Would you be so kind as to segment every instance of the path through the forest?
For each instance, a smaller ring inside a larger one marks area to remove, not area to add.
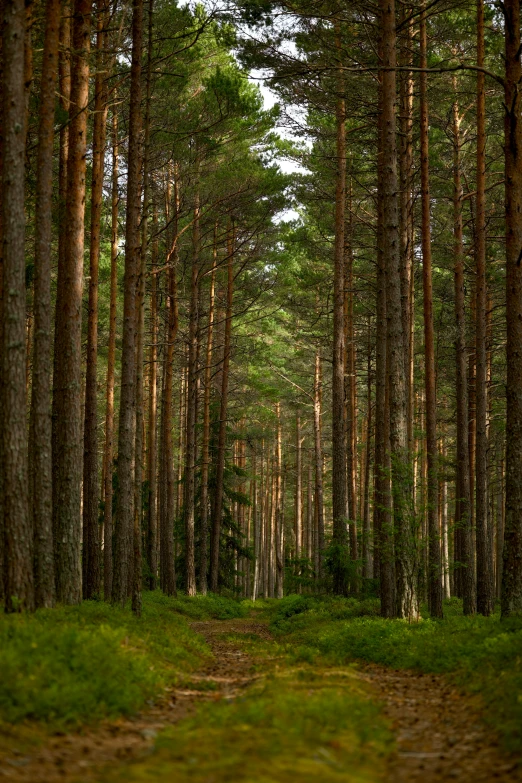
[[[123,719],[75,734],[56,736],[32,752],[18,748],[16,738],[8,752],[0,752],[0,779],[21,783],[102,783],[107,773],[147,757],[153,758],[155,739],[161,731],[193,713],[203,701],[222,699],[233,700],[264,673],[262,662],[255,662],[242,648],[242,644],[226,639],[227,635],[243,634],[269,641],[271,637],[266,623],[250,619],[196,621],[191,627],[206,639],[215,656],[202,671],[189,677],[194,688],[170,689],[159,703],[131,719]],[[396,738],[396,751],[392,754],[388,769],[380,779],[390,783],[443,783],[454,780],[463,783],[514,783],[522,780],[520,769],[502,755],[495,738],[482,722],[477,704],[470,698],[463,695],[442,677],[388,669],[371,665],[361,665],[357,675],[366,682],[369,695],[382,702]],[[161,775],[154,780],[165,780]],[[207,685],[213,689],[202,690]]]

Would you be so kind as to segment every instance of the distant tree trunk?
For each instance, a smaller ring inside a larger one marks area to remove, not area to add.
[[[335,217],[334,270],[333,287],[333,354],[332,387],[332,493],[333,543],[338,549],[334,557],[333,567],[333,589],[335,594],[347,594],[348,584],[341,550],[347,543],[347,486],[345,414],[344,404],[345,386],[345,354],[344,299],[345,278],[344,269],[345,201],[346,193],[346,113],[345,100],[342,94],[343,86],[342,70],[337,80],[336,121],[336,172]],[[339,52],[341,47],[339,24],[336,22],[336,45]]]
[[[282,435],[280,402],[276,403],[276,418],[277,422],[276,441],[275,478],[275,511],[276,541],[276,598],[282,598],[284,593],[284,529],[283,506],[284,484],[282,473]]]
[[[228,400],[229,373],[231,346],[233,303],[233,286],[234,282],[233,267],[235,239],[235,231],[233,225],[229,228],[228,249],[228,261],[227,306],[226,310],[221,391],[219,430],[218,435],[214,500],[212,507],[211,534],[210,585],[213,592],[217,592],[219,581],[219,559],[221,523],[224,489],[224,477],[226,453],[226,435]]]
[[[300,414],[296,413],[296,473],[295,496],[295,557],[298,562],[302,556],[302,543],[303,531],[302,516],[303,512],[302,499],[302,449],[301,426]],[[298,569],[297,573],[299,576],[300,572]]]
[[[105,41],[106,9],[106,0],[99,0],[97,7],[96,63],[93,142],[93,155],[91,189],[90,265],[85,396],[83,486],[83,598],[91,599],[99,595],[101,575],[100,570],[100,548],[98,514],[98,438],[97,415],[97,363],[98,341],[98,286],[105,150],[107,103],[106,76],[103,70]]]
[[[141,91],[143,24],[143,0],[133,0],[132,27],[132,48],[128,159],[125,249],[124,299],[123,318],[121,384],[118,447],[118,486],[114,548],[112,599],[114,603],[124,604],[128,593],[132,554],[130,550],[133,532],[134,512],[135,445],[136,423],[136,331],[137,325],[136,302],[136,290],[140,257],[140,234],[139,230],[141,199]]]
[[[176,582],[174,548],[174,478],[172,430],[173,376],[174,351],[178,327],[177,279],[177,255],[179,200],[179,184],[175,170],[173,208],[173,243],[167,259],[168,272],[167,285],[167,299],[168,315],[166,327],[167,337],[164,364],[161,415],[160,458],[159,524],[160,532],[160,588],[166,595],[176,595]]]
[[[457,411],[457,456],[455,542],[458,558],[458,583],[463,600],[465,614],[475,614],[475,585],[472,550],[472,535],[470,501],[470,492],[468,398],[465,295],[461,173],[460,164],[460,124],[459,109],[456,98],[457,84],[454,76],[453,135],[454,152],[453,169],[454,276],[455,286],[454,290],[456,329],[456,389]]]
[[[51,379],[50,372],[52,364],[51,281],[52,195],[55,99],[58,68],[59,34],[61,6],[60,0],[48,0],[46,7],[46,23],[40,93],[40,107],[35,222],[34,339],[30,434],[31,499],[34,536],[35,607],[51,607],[54,602],[54,565],[52,527],[52,498]]]
[[[54,354],[53,395],[53,528],[55,557],[56,598],[60,603],[75,604],[81,601],[81,482],[82,476],[81,335],[83,276],[87,116],[89,93],[89,62],[92,0],[75,0],[72,28],[71,104],[75,111],[69,126],[65,220],[65,243],[62,266],[58,268]]]
[[[113,497],[113,450],[114,428],[114,395],[117,305],[118,269],[117,259],[118,255],[118,220],[119,204],[118,181],[118,156],[119,152],[118,139],[118,120],[115,107],[113,108],[112,121],[112,182],[111,205],[111,259],[110,292],[109,327],[107,369],[106,388],[106,407],[104,457],[103,471],[104,485],[102,489],[104,504],[104,592],[105,600],[110,600],[112,593],[113,567],[113,549],[112,545],[113,531],[113,517],[112,513]]]
[[[157,556],[157,431],[157,400],[158,358],[158,298],[157,294],[158,284],[156,271],[158,252],[158,243],[157,236],[158,230],[157,211],[154,207],[154,216],[151,266],[152,270],[151,279],[151,301],[150,305],[151,339],[149,354],[149,394],[147,463],[148,497],[147,528],[146,542],[147,550],[146,554],[149,574],[147,586],[149,590],[155,590],[157,585],[157,573],[158,569]]]
[[[199,275],[200,253],[200,229],[199,225],[200,215],[199,193],[196,193],[194,207],[192,261],[190,287],[189,331],[188,336],[188,387],[185,452],[184,493],[185,552],[186,590],[188,596],[196,595],[195,558],[195,482],[196,460],[196,440],[198,359],[199,309]]]
[[[345,275],[344,284],[346,305],[345,320],[346,384],[347,412],[346,420],[347,426],[346,435],[347,459],[346,463],[347,475],[347,498],[350,551],[350,556],[353,562],[358,558],[357,546],[357,417],[356,351],[355,344],[353,304],[354,297],[353,268],[353,252],[352,189],[350,181],[348,200],[348,217],[344,243],[345,267]],[[357,584],[355,579],[353,586]]]
[[[377,285],[376,308],[376,376],[374,482],[374,503],[373,514],[374,536],[374,571],[380,581],[381,616],[389,618],[396,617],[396,604],[394,540],[391,510],[391,494],[389,462],[389,401],[387,328],[386,271],[384,249],[384,202],[383,175],[385,162],[383,96],[383,82],[381,73],[378,88],[379,112],[378,120],[377,213]],[[379,57],[383,59],[383,43],[381,35],[379,43]]]
[[[371,323],[369,319],[368,330],[367,384],[367,408],[366,431],[366,441],[364,469],[363,512],[363,539],[362,544],[363,574],[363,578],[373,578],[373,569],[371,543],[370,511],[369,506],[370,478],[370,469],[372,457],[371,441],[373,428],[371,391],[372,387],[371,352]]]
[[[6,613],[34,609],[33,554],[33,535],[29,509],[26,414],[26,352],[25,329],[26,319],[24,242],[25,238],[24,190],[25,171],[26,111],[24,83],[24,45],[26,13],[24,3],[19,0],[5,0],[3,24],[3,170],[2,175],[3,283],[4,287],[3,316],[3,394],[2,405],[5,425],[3,435],[3,498],[5,549],[5,607]]]
[[[387,278],[387,307],[390,397],[390,434],[396,565],[397,571],[397,611],[399,616],[417,620],[419,612],[417,586],[416,532],[413,505],[410,457],[408,453],[406,367],[401,307],[398,213],[398,195],[395,104],[396,100],[396,25],[394,0],[380,0],[382,43],[382,110],[383,148],[386,152],[382,170],[383,212],[383,252]]]
[[[420,75],[421,181],[422,231],[421,237],[423,268],[425,378],[427,450],[428,550],[428,602],[431,615],[440,619],[443,615],[442,599],[441,542],[438,523],[438,452],[437,437],[435,355],[431,245],[429,165],[429,122],[427,88],[427,74],[424,70]],[[423,9],[420,22],[420,62],[423,69],[427,69],[427,31],[426,14]]]
[[[316,349],[315,360],[314,387],[314,419],[313,423],[314,435],[315,488],[315,509],[317,529],[317,539],[315,542],[316,578],[322,577],[323,563],[324,539],[324,512],[323,489],[323,477],[322,464],[323,460],[321,440],[321,392],[322,386],[320,351]]]
[[[217,258],[217,224],[214,230],[213,261],[210,284],[206,353],[204,379],[203,424],[202,442],[201,493],[201,508],[200,512],[201,518],[200,567],[200,591],[204,596],[207,592],[208,552],[208,499],[210,427],[210,418],[211,386],[214,322],[215,290],[215,282]],[[255,601],[255,594],[257,590],[257,569],[253,591]],[[254,525],[256,525],[256,516],[254,511]]]
[[[506,0],[503,6],[505,26],[505,165],[506,233],[506,314],[507,336],[507,411],[506,434],[506,495],[503,572],[502,583],[502,617],[522,614],[522,517],[520,513],[522,506],[522,397],[520,393],[522,386],[522,266],[520,262],[522,246],[522,123],[520,117],[520,83],[522,76],[520,56],[520,0]]]
[[[487,498],[487,457],[488,447],[487,424],[487,368],[486,345],[486,314],[487,292],[486,269],[486,223],[485,204],[486,144],[485,115],[485,75],[477,71],[477,185],[476,208],[476,402],[476,544],[477,570],[477,611],[488,617],[493,610],[494,598],[493,571],[493,553],[490,548],[488,529]],[[484,67],[485,46],[484,41],[484,7],[483,0],[477,0],[477,66]]]

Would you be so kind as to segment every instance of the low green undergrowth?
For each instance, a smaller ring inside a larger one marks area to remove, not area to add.
[[[163,688],[198,668],[210,653],[206,644],[190,627],[187,619],[240,617],[249,610],[236,601],[214,596],[172,599],[157,593],[144,594],[143,616],[137,620],[129,611],[99,602],[85,602],[79,606],[40,610],[33,615],[0,615],[0,721],[11,724],[27,720],[40,721],[55,729],[91,723],[103,718],[133,713],[160,693]]]
[[[332,783],[349,780],[353,783],[375,783],[384,778],[386,757],[392,750],[392,737],[377,705],[369,699],[364,683],[348,669],[343,672],[306,667],[281,669],[254,686],[233,702],[221,701],[202,705],[195,717],[169,728],[158,737],[153,754],[146,759],[107,776],[104,780],[141,783],[164,780],[223,783],[230,780],[256,783],[285,783],[292,781]]]
[[[463,617],[459,602],[454,599],[445,606],[445,619],[441,621],[425,619],[413,625],[401,620],[389,621],[376,616],[366,602],[361,602],[359,617],[352,599],[316,599],[299,596],[288,596],[271,613],[271,628],[279,642],[286,645],[287,653],[296,661],[329,661],[338,665],[359,659],[399,668],[409,668],[427,672],[450,674],[459,685],[471,693],[480,695],[485,707],[484,716],[493,728],[498,731],[507,749],[518,753],[522,751],[522,620],[501,621],[498,615],[486,618],[480,616]],[[350,619],[343,619],[342,603]]]

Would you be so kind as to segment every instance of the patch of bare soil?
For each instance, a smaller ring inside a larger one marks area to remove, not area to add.
[[[361,673],[374,687],[378,697],[385,705],[385,713],[391,721],[397,740],[397,752],[392,759],[387,782],[392,783],[445,783],[450,780],[459,783],[514,783],[522,780],[522,773],[516,762],[508,760],[499,747],[497,739],[481,720],[479,708],[473,699],[463,695],[443,677],[407,671],[397,671],[373,665],[365,665]]]
[[[258,623],[242,620],[195,622],[192,627],[206,638],[215,656],[203,670],[187,677],[187,681],[203,687],[215,687],[211,690],[188,689],[169,689],[160,701],[134,717],[108,722],[91,729],[86,728],[80,733],[55,736],[29,751],[26,743],[21,743],[17,735],[13,734],[12,742],[4,735],[0,749],[0,779],[20,783],[66,783],[74,781],[89,782],[97,780],[100,767],[122,764],[151,753],[157,734],[165,727],[181,720],[191,714],[199,703],[206,700],[233,698],[237,692],[255,679],[252,669],[253,660],[232,643],[215,637],[230,632],[254,633],[260,636],[268,634],[266,627]]]

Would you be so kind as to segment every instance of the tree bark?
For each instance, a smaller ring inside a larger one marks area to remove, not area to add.
[[[124,604],[127,597],[132,554],[131,550],[134,516],[134,500],[136,413],[136,290],[140,256],[140,234],[139,230],[141,199],[141,86],[143,29],[143,0],[133,0],[132,25],[132,48],[128,158],[125,249],[124,297],[123,320],[121,383],[118,446],[118,487],[114,544],[114,554],[112,596],[113,603]]]
[[[51,379],[50,371],[52,366],[51,281],[52,196],[55,94],[57,83],[61,5],[60,0],[48,0],[46,7],[46,22],[40,93],[40,107],[35,222],[34,339],[30,432],[31,436],[30,451],[32,513],[34,536],[34,557],[35,607],[51,607],[54,602],[54,567],[52,525],[52,498]]]
[[[477,71],[477,142],[476,253],[476,465],[476,501],[475,505],[476,525],[477,591],[477,611],[488,617],[493,610],[494,598],[493,571],[493,553],[490,547],[488,530],[487,495],[487,459],[488,445],[487,422],[487,368],[486,345],[486,305],[487,301],[486,256],[485,172],[486,164],[485,95],[485,75]],[[484,41],[484,9],[483,0],[477,0],[477,66],[484,67],[485,46]]]
[[[438,523],[438,451],[437,438],[435,358],[431,245],[429,161],[429,122],[427,88],[427,74],[425,70],[420,73],[420,121],[421,171],[421,198],[422,226],[421,239],[423,266],[425,383],[426,417],[428,543],[428,602],[431,615],[438,618],[443,617],[441,572],[441,542]],[[420,22],[420,62],[423,69],[427,69],[427,30],[426,13],[422,10]]]
[[[98,342],[98,285],[102,210],[107,108],[107,95],[104,62],[106,11],[106,0],[98,0],[97,10],[96,65],[94,111],[92,178],[91,182],[90,263],[85,394],[84,449],[83,478],[83,598],[91,599],[99,596],[101,579],[100,564],[100,548],[98,514],[98,438],[97,415],[97,364]]]
[[[146,553],[148,569],[148,579],[147,586],[149,590],[155,590],[157,585],[157,541],[158,537],[157,524],[157,392],[158,370],[158,301],[157,290],[158,286],[156,269],[158,254],[158,242],[157,237],[158,229],[157,210],[154,206],[154,213],[151,270],[151,295],[150,306],[151,340],[149,354],[149,392],[147,466],[148,496],[147,530],[146,541]]]
[[[227,306],[226,310],[221,392],[219,429],[218,436],[214,498],[212,509],[211,530],[210,585],[213,592],[217,592],[219,583],[219,559],[221,523],[224,489],[224,477],[226,453],[226,434],[228,399],[229,374],[231,346],[233,304],[233,286],[234,282],[233,267],[235,239],[235,231],[233,224],[229,229],[228,245],[227,282]]]
[[[419,613],[417,586],[418,574],[415,521],[412,492],[412,480],[408,447],[406,376],[407,370],[404,352],[404,341],[401,307],[399,237],[398,222],[398,196],[396,125],[395,109],[396,97],[396,25],[394,0],[380,0],[382,43],[382,113],[383,149],[387,152],[382,167],[383,214],[383,251],[386,274],[387,299],[386,303],[389,364],[390,404],[390,436],[396,567],[397,575],[397,612],[399,617],[417,620]]]
[[[113,569],[113,516],[112,512],[113,502],[113,450],[114,428],[114,394],[117,305],[118,265],[118,222],[119,204],[118,181],[119,172],[118,117],[114,106],[112,116],[112,182],[111,205],[111,260],[109,326],[106,391],[105,442],[104,446],[103,483],[102,493],[104,501],[104,593],[105,600],[110,600],[112,593]]]
[[[209,451],[210,441],[210,407],[212,386],[211,385],[214,324],[215,284],[217,257],[217,223],[214,230],[213,255],[213,260],[210,284],[206,351],[205,365],[203,415],[201,486],[201,508],[200,513],[201,519],[200,566],[200,591],[204,596],[207,592],[208,552],[208,491],[210,455]],[[258,572],[256,567],[253,592],[254,598],[257,590],[257,576]],[[256,516],[254,511],[254,525],[256,525]]]
[[[3,25],[3,165],[2,180],[3,282],[4,289],[3,314],[3,395],[2,404],[4,419],[3,446],[3,494],[5,565],[4,570],[5,612],[29,610],[34,609],[33,554],[33,533],[29,510],[26,412],[26,341],[25,258],[24,254],[25,226],[24,200],[26,121],[26,101],[24,85],[24,46],[26,13],[24,3],[19,0],[5,0]]]
[[[81,335],[84,239],[87,114],[89,95],[89,64],[92,0],[75,0],[72,24],[71,103],[74,113],[69,126],[67,169],[67,188],[65,214],[65,244],[62,264],[58,271],[54,352],[53,397],[53,528],[55,559],[56,599],[61,603],[74,604],[81,601],[81,486],[82,472]]]
[[[502,616],[522,615],[522,516],[520,512],[522,505],[522,397],[520,393],[522,386],[522,266],[520,262],[522,250],[522,122],[520,118],[520,82],[522,75],[520,56],[520,0],[507,0],[504,4],[505,35],[505,182],[506,216],[506,271],[507,385],[506,460],[506,493],[503,570],[502,583]]]

